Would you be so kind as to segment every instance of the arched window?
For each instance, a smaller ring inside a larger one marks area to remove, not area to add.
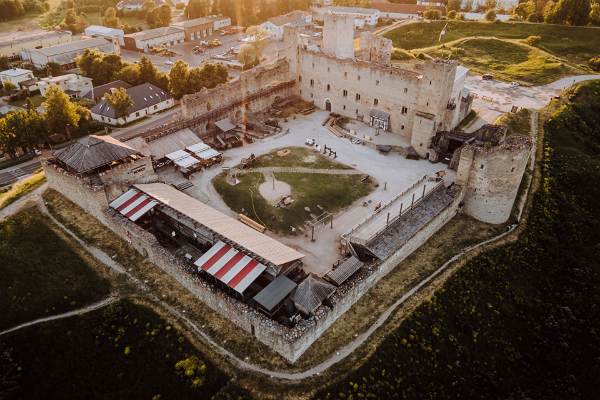
[[[330,91],[330,84],[327,84],[327,91]]]
[[[302,82],[302,76],[299,76],[298,81],[301,82]]]

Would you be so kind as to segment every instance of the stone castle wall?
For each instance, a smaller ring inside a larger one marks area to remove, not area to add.
[[[392,40],[384,38],[382,36],[368,32],[364,32],[360,35],[359,44],[360,54],[359,58],[365,61],[379,63],[379,64],[388,65],[391,63],[391,55],[393,48]]]
[[[354,59],[354,46],[353,42],[354,36],[354,18],[350,15],[345,15],[325,13],[323,16],[324,20],[324,25],[322,47],[322,51],[326,54],[340,58],[347,58]]]
[[[467,145],[462,149],[458,166],[456,183],[465,189],[463,213],[485,222],[496,224],[506,222],[510,215],[525,169],[527,165],[533,144],[532,139],[519,135],[509,137],[501,144],[488,150],[481,147]]]

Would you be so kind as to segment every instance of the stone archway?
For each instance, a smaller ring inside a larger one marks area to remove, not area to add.
[[[430,153],[428,152],[426,152],[425,156],[425,160],[428,160],[429,162],[430,158]]]

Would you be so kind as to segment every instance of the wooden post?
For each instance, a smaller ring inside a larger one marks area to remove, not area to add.
[[[314,239],[314,234],[315,228],[313,224],[312,229],[312,233],[311,242],[312,242],[316,241]]]
[[[390,214],[388,211],[387,218],[386,226],[390,224],[389,223]]]
[[[387,182],[384,182],[384,190],[387,190]]]
[[[399,216],[403,215],[402,214],[403,203],[401,203],[400,212],[399,211]]]
[[[333,229],[333,213],[331,216],[331,229]]]
[[[422,197],[424,198],[426,189],[426,185],[424,185],[423,193]]]
[[[273,174],[273,190],[275,190],[275,179]]]
[[[414,200],[415,194],[413,193],[411,205],[411,208],[414,204]]]

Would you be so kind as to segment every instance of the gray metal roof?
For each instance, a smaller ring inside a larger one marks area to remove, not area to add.
[[[267,310],[271,310],[296,288],[298,285],[284,275],[280,275],[253,298],[255,301]]]
[[[385,260],[401,247],[412,237],[425,226],[452,202],[454,198],[448,194],[445,186],[443,185],[437,188],[422,201],[393,223],[383,232],[367,245],[367,249],[374,255],[381,260]]]
[[[112,43],[111,41],[100,37],[94,38],[72,42],[39,49],[33,49],[30,51],[36,51],[46,56],[52,56],[90,48],[101,46],[107,44]]]
[[[326,275],[328,279],[329,279],[333,282],[338,286],[345,282],[346,280],[360,269],[363,264],[358,258],[353,256],[345,261],[333,271]]]
[[[138,154],[138,151],[124,144],[109,136],[95,136],[91,135],[80,140],[72,145],[57,151],[52,155],[79,173],[85,172],[126,158],[134,154]]]
[[[390,118],[390,114],[386,112],[375,109],[372,109],[370,112],[370,116],[371,116],[384,120],[386,120]]]
[[[231,122],[229,118],[228,118],[217,121],[215,124],[221,131],[226,132],[235,129],[235,127]]]
[[[291,298],[296,304],[298,306],[310,313],[320,306],[325,299],[329,297],[335,292],[336,288],[322,279],[312,274],[306,279],[300,283]]]

